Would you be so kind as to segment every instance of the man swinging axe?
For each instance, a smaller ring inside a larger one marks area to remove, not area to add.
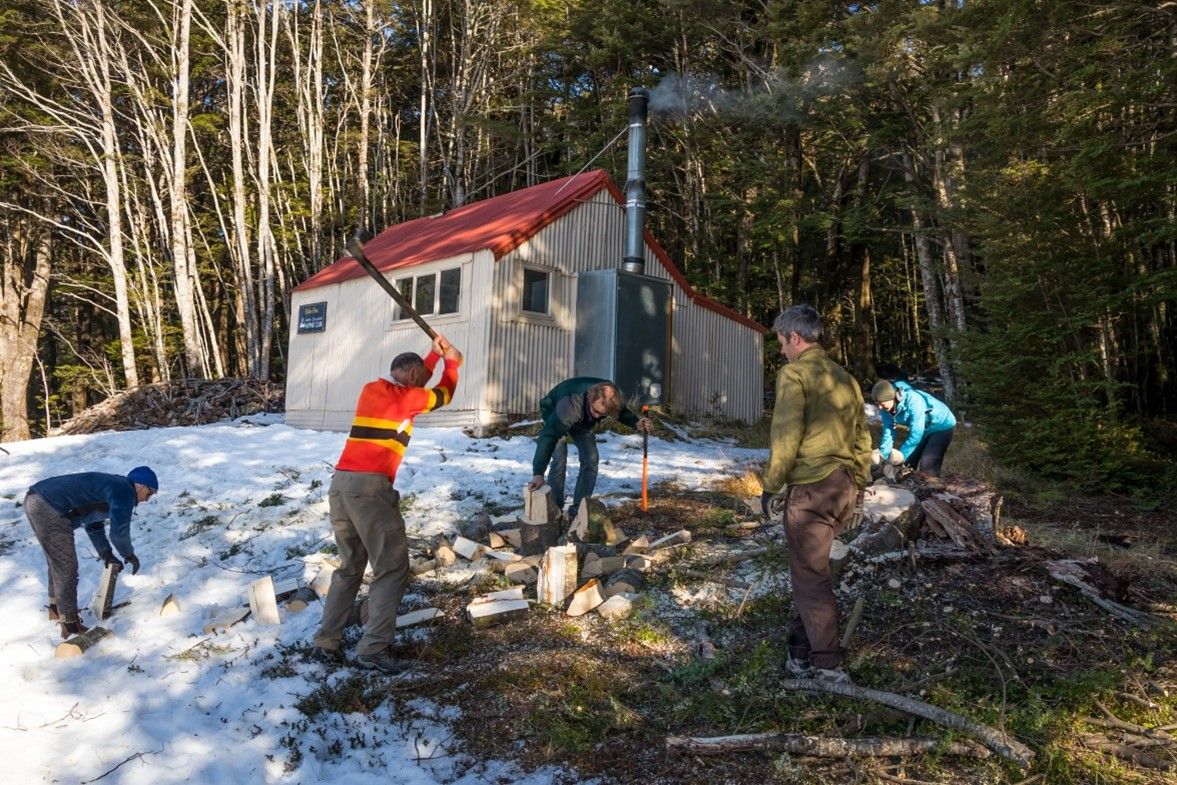
[[[369,617],[363,635],[356,647],[356,664],[390,674],[402,672],[409,666],[395,657],[390,648],[396,628],[397,609],[410,579],[406,526],[399,509],[399,494],[394,487],[396,474],[412,435],[414,417],[449,403],[453,397],[463,356],[446,338],[433,331],[394,287],[380,274],[364,253],[361,235],[348,242],[348,251],[432,339],[431,349],[424,358],[413,352],[402,352],[392,359],[389,375],[366,384],[359,395],[353,423],[329,488],[329,515],[342,563],[332,576],[320,627],[313,641],[318,659],[342,663],[341,637],[369,562],[374,573],[368,596]],[[440,359],[445,366],[436,387],[426,387]]]

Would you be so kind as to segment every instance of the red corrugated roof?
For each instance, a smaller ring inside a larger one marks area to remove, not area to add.
[[[624,195],[604,170],[595,170],[533,186],[460,207],[438,215],[408,221],[385,229],[364,246],[364,250],[378,270],[389,271],[487,249],[492,251],[496,260],[501,258],[602,189],[607,189],[619,204],[624,204]],[[694,291],[661,246],[646,231],[645,241],[676,282],[693,302],[757,330],[768,332],[765,328],[740,314]],[[349,256],[345,256],[296,286],[296,292],[366,276],[365,271]]]

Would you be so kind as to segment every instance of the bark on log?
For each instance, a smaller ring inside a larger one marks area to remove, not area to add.
[[[614,573],[608,580],[605,590],[605,596],[610,597],[622,593],[637,593],[645,586],[645,577],[637,569],[627,568]]]
[[[802,756],[826,758],[865,757],[897,757],[939,752],[968,757],[987,758],[991,753],[982,745],[967,741],[945,743],[936,739],[873,737],[857,739],[842,739],[770,732],[716,737],[667,737],[666,744],[667,750],[700,755],[717,755],[738,752],[764,750],[779,750]]]
[[[1029,748],[996,729],[973,721],[965,717],[914,699],[892,693],[854,685],[829,682],[818,679],[801,680],[783,680],[780,685],[785,689],[825,692],[851,698],[873,701],[929,720],[945,727],[961,731],[979,740],[999,755],[1024,767],[1030,766],[1036,754]]]
[[[55,651],[55,658],[72,658],[81,656],[100,641],[112,634],[108,628],[97,626],[89,629],[84,633],[74,636],[58,645]]]
[[[582,500],[576,516],[568,531],[568,539],[588,543],[615,544],[623,540],[614,526],[604,503],[595,498],[587,498]]]
[[[549,548],[545,553],[539,568],[537,580],[537,601],[563,609],[566,599],[577,589],[577,551],[574,544]]]
[[[524,521],[520,527],[520,538],[519,553],[525,556],[542,554],[557,544],[559,536],[559,525],[556,521],[539,523],[535,523]]]
[[[988,552],[992,550],[992,545],[981,538],[972,521],[957,511],[943,495],[922,501],[922,506],[927,516],[940,525],[950,539],[958,546],[978,552]]]

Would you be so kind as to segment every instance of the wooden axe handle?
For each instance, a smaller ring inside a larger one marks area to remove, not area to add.
[[[409,302],[407,298],[376,268],[363,251],[363,244],[360,237],[354,236],[346,243],[346,250],[357,262],[384,290],[417,325],[433,340],[438,336],[435,330],[426,322]]]

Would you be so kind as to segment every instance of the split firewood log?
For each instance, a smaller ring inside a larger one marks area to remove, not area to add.
[[[546,551],[540,564],[537,579],[537,600],[542,603],[562,608],[566,600],[576,589],[578,585],[577,579],[578,575],[577,550],[575,545],[553,546]]]

